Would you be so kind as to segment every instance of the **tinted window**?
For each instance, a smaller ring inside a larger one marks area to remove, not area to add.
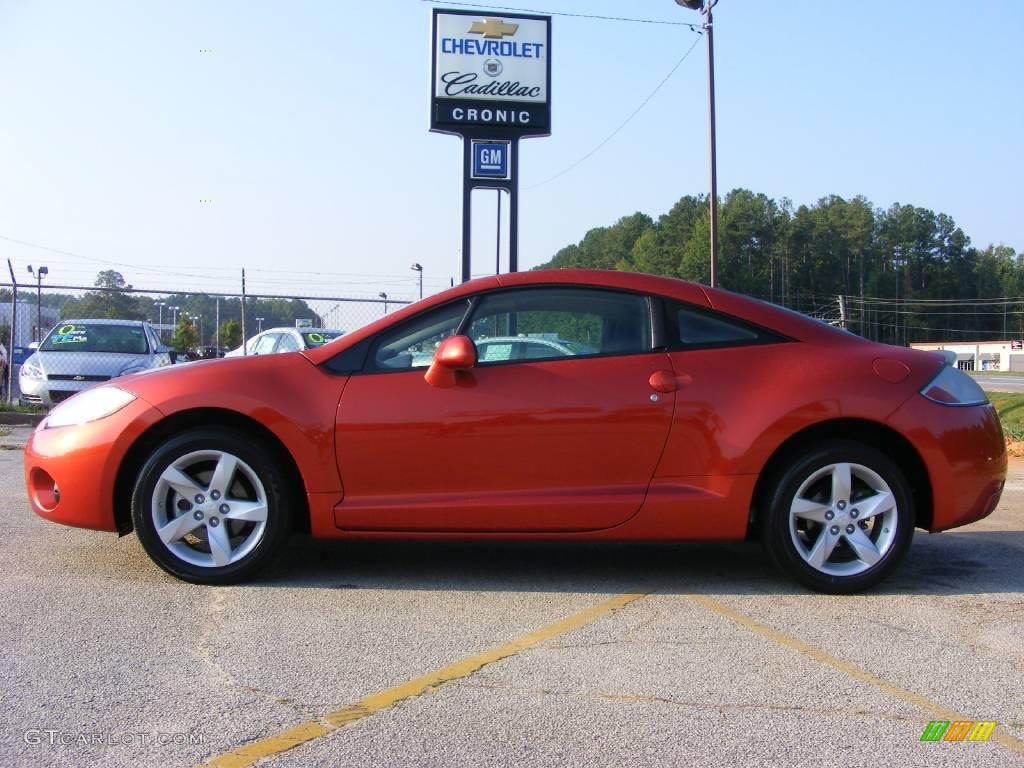
[[[455,333],[465,314],[468,302],[460,301],[426,313],[405,322],[397,327],[381,334],[374,343],[370,358],[372,367],[379,370],[418,368],[428,367],[432,363],[435,350],[441,341]]]
[[[632,354],[650,350],[650,329],[647,298],[640,295],[579,288],[529,288],[484,295],[480,300],[467,333],[482,351],[478,357],[481,364],[519,359],[542,360],[588,355]]]
[[[103,353],[119,353],[139,355],[148,353],[149,349],[144,327],[140,325],[122,325],[79,323],[67,323],[55,327],[43,342],[40,349],[46,351]]]
[[[676,302],[667,302],[668,321],[666,330],[670,347],[676,348],[728,346],[738,346],[782,340],[773,334],[743,321],[711,311]]]

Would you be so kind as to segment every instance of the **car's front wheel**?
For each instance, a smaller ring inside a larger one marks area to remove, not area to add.
[[[272,454],[256,441],[233,431],[197,428],[175,436],[155,448],[138,474],[132,500],[132,518],[139,540],[152,559],[167,572],[186,581],[209,584],[233,583],[250,577],[265,568],[282,547],[290,531],[290,508],[283,475]]]
[[[872,447],[854,442],[837,440],[823,443],[808,450],[792,462],[775,483],[762,524],[762,539],[769,555],[778,567],[814,590],[839,594],[856,592],[875,585],[893,570],[904,556],[911,542],[915,520],[912,494],[902,471],[886,456]]]

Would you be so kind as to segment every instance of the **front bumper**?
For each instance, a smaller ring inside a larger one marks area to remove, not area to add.
[[[943,406],[918,395],[909,400],[889,418],[890,424],[909,438],[923,459],[930,479],[932,494],[932,514],[928,530],[935,532],[965,525],[985,517],[994,510],[1000,499],[1007,472],[1007,454],[1000,422],[993,406]]]
[[[137,399],[111,416],[83,425],[45,429],[45,420],[31,437],[25,449],[24,467],[26,486],[30,503],[34,512],[45,519],[71,526],[116,532],[114,509],[114,490],[117,473],[128,450],[145,431],[163,417],[159,411],[141,399]]]

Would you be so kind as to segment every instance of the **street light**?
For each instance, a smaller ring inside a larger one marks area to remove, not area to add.
[[[178,313],[181,308],[178,306],[170,306],[168,307],[172,314],[172,326],[176,327],[178,320]]]
[[[710,285],[715,288],[717,281],[718,247],[717,229],[718,219],[716,136],[714,61],[712,8],[717,4],[717,0],[674,0],[677,4],[688,9],[700,11],[706,18],[703,29],[707,37],[708,67],[709,141],[710,173]]]
[[[384,314],[386,315],[388,311],[388,294],[385,292],[381,292],[377,295],[384,300]]]
[[[48,267],[42,266],[35,272],[30,264],[27,271],[36,278],[37,282],[37,341],[42,342],[41,303],[41,281],[48,273]]]
[[[262,332],[262,324],[265,318],[261,317],[255,317],[256,320],[258,324],[257,334],[258,333]]]
[[[422,265],[418,263],[413,263],[410,268],[414,271],[418,271],[419,281],[419,298],[422,299],[423,297],[423,269]]]
[[[162,342],[163,337],[162,320],[162,313],[163,307],[167,304],[164,302],[154,302],[158,308],[158,334]]]

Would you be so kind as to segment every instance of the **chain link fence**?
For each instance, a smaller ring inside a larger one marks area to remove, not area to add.
[[[0,283],[0,400],[25,406],[47,408],[88,387],[117,376],[200,359],[247,354],[276,353],[317,346],[374,321],[410,301],[380,292],[376,298],[243,292],[210,294],[197,292],[72,285],[46,285],[40,281],[34,284]]]

